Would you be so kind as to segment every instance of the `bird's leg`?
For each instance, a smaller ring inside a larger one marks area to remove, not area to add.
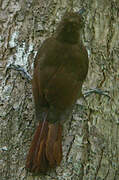
[[[32,81],[30,80],[32,79],[29,73],[22,67],[18,65],[13,64],[9,64],[6,69],[6,74],[8,70],[11,69],[18,71],[22,76],[24,78],[28,80],[28,81]]]
[[[111,98],[109,95],[109,91],[104,91],[100,89],[96,88],[92,89],[91,89],[85,92],[84,92],[83,96],[84,94],[84,98],[88,97],[90,94],[95,93],[101,95],[108,96],[106,97]]]

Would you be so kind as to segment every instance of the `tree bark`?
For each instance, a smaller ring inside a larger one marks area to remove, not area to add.
[[[0,180],[14,180],[18,179],[37,180],[43,179],[47,180],[118,180],[119,178],[119,0],[89,0],[76,0],[72,1],[62,0],[23,0],[0,0],[0,135]],[[63,159],[61,165],[44,176],[33,176],[25,170],[25,162],[31,140],[38,122],[35,121],[33,100],[32,99],[31,80],[33,69],[33,62],[38,49],[44,40],[53,33],[57,24],[66,10],[72,8],[77,12],[82,6],[87,10],[84,14],[84,26],[82,34],[82,39],[88,51],[90,62],[88,76],[83,87],[83,93],[89,89],[96,88],[103,90],[107,95],[92,94],[86,98],[86,103],[79,101],[77,101],[72,117],[64,124],[63,149]]]

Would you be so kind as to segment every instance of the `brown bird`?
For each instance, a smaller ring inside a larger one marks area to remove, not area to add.
[[[37,128],[33,139],[31,145],[27,158],[26,167],[30,172],[37,173],[41,172],[45,173],[48,169],[53,168],[60,164],[62,157],[62,128],[63,120],[66,120],[68,116],[71,112],[73,106],[78,98],[82,95],[81,91],[83,83],[86,77],[88,70],[88,57],[87,52],[80,41],[80,30],[82,25],[82,21],[79,13],[70,12],[65,14],[58,26],[55,34],[51,37],[45,40],[45,41],[40,48],[37,55],[35,59],[34,68],[34,72],[33,76],[32,85],[35,107],[36,119],[40,122]]]

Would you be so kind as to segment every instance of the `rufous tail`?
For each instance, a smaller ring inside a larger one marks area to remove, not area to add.
[[[55,123],[51,124],[47,121],[43,121],[45,122],[40,122],[36,130],[35,134],[31,143],[30,149],[27,157],[26,164],[26,169],[31,172],[36,173],[42,173],[46,172],[49,168],[53,168],[60,164],[62,157],[62,127],[59,123]]]

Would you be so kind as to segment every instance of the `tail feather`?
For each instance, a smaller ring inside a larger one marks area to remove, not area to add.
[[[54,157],[57,163],[57,165],[60,165],[60,163],[62,159],[62,127],[60,124],[57,138],[57,140],[54,144],[54,152],[53,150],[54,154]]]
[[[55,167],[55,166],[60,164],[62,157],[62,136],[61,134],[62,130],[61,125],[57,124],[50,124],[49,126],[47,139],[46,144],[46,156],[49,162],[50,167]]]
[[[62,157],[62,129],[61,125],[56,123],[54,124],[47,123],[49,122],[47,121],[43,122],[40,122],[36,131],[33,139],[31,145],[27,158],[26,165],[26,169],[27,169],[31,172],[37,173],[41,172],[45,172],[50,168],[56,167],[56,166],[60,164]]]

